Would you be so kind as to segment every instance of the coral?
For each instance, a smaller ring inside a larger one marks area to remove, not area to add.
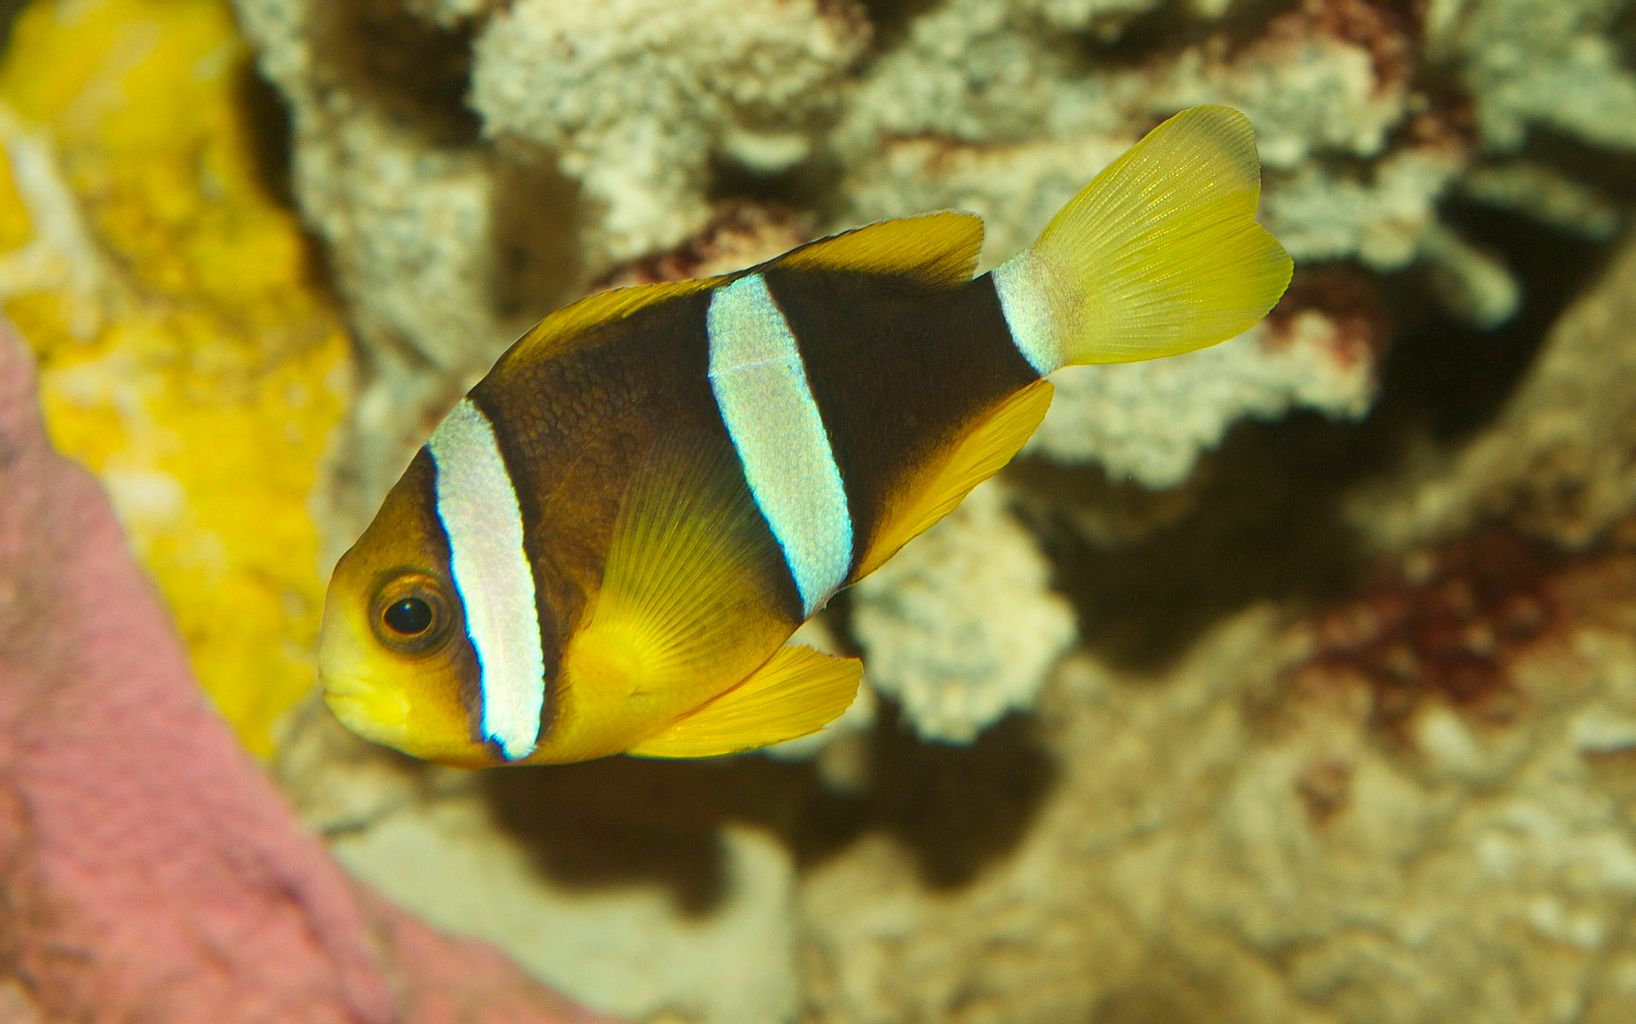
[[[442,1024],[464,1021],[588,1022],[593,1018],[523,977],[491,949],[438,935],[352,884],[317,841],[299,829],[285,802],[202,700],[187,668],[183,648],[140,571],[129,559],[110,505],[85,473],[52,450],[41,429],[29,359],[0,321],[0,466],[8,491],[0,510],[0,966],[0,1004],[9,1019],[219,1022],[278,1020]]]
[[[1266,162],[1263,215],[1300,264],[1290,295],[1266,324],[1217,349],[1162,363],[1064,373],[1052,413],[1021,465],[857,590],[827,626],[862,649],[885,713],[773,760],[690,766],[615,762],[482,781],[373,756],[315,714],[283,753],[282,778],[350,865],[438,920],[480,930],[589,1002],[643,1016],[771,1021],[1624,1019],[1636,1003],[1623,939],[1636,892],[1627,765],[1636,727],[1627,520],[1632,507],[1629,264],[1623,261],[1565,317],[1494,417],[1454,437],[1402,425],[1397,407],[1355,428],[1447,332],[1416,332],[1419,303],[1480,330],[1540,308],[1518,258],[1476,229],[1495,208],[1606,242],[1628,214],[1630,0],[1233,3],[1229,0],[972,0],[671,6],[624,0],[585,13],[539,0],[234,0],[264,73],[290,105],[294,196],[328,253],[357,341],[361,378],[323,514],[330,555],[351,540],[430,423],[535,318],[590,288],[724,270],[860,221],[946,206],[984,216],[986,266],[1021,248],[1089,176],[1177,106],[1227,101],[1251,114]],[[705,958],[747,969],[734,986],[711,986]],[[1447,379],[1431,402],[1464,407],[1466,381]],[[1081,604],[1080,652],[1061,588]]]
[[[907,718],[923,738],[965,743],[1010,710],[1030,707],[1050,668],[1071,647],[1076,631],[1071,609],[1045,586],[1049,568],[1026,530],[1007,513],[1001,490],[989,486],[974,493],[942,527],[905,551],[853,590],[853,629],[865,650],[868,685],[900,704]]]
[[[701,931],[731,930],[779,964],[737,953],[781,981],[729,1009],[682,984],[579,989],[594,1001],[645,1012],[682,1006],[715,1019],[792,1020],[792,998],[811,1020],[1398,1021],[1459,1018],[1625,1020],[1636,1008],[1625,936],[1636,897],[1635,793],[1627,771],[1636,737],[1636,495],[1628,492],[1633,433],[1624,374],[1636,246],[1562,318],[1487,430],[1416,455],[1388,481],[1357,489],[1326,513],[1307,486],[1250,499],[1283,505],[1276,534],[1295,566],[1319,561],[1334,540],[1296,525],[1328,514],[1360,525],[1374,570],[1321,600],[1258,595],[1195,635],[1166,625],[1156,661],[1131,666],[1100,652],[1095,639],[1117,623],[1089,622],[1090,649],[1071,655],[1021,715],[959,747],[922,747],[882,730],[833,740],[809,776],[772,763],[686,766],[612,762],[478,785],[434,771],[412,783],[380,779],[377,760],[325,752],[285,776],[358,873],[391,881],[410,863],[438,862],[460,896],[440,899],[412,873],[403,885],[430,912],[469,922],[488,901],[532,908],[490,936],[511,948],[599,949],[607,920],[640,920],[642,963],[685,954]],[[1031,543],[1009,517],[1005,486],[976,493],[948,524],[891,563],[902,577],[856,593],[853,629],[866,643],[868,673],[925,672],[926,656],[890,650],[916,623],[939,643],[994,656],[971,614],[1051,635],[1029,614]],[[1146,543],[1195,553],[1142,563],[1183,606],[1234,585],[1227,539],[1186,544],[1198,521],[1183,515]],[[1363,344],[1378,343],[1379,311],[1348,277],[1307,276],[1299,285]],[[739,899],[794,903],[782,926],[800,937],[794,949]],[[742,880],[745,837],[771,864],[784,849],[796,866]],[[908,702],[912,725],[970,729],[977,717],[933,714]],[[617,979],[619,957],[596,961]]]
[[[1164,362],[1066,370],[1055,378],[1059,399],[1026,450],[1066,463],[1097,462],[1114,478],[1129,478],[1151,489],[1172,488],[1184,483],[1202,451],[1215,447],[1234,424],[1246,418],[1273,420],[1302,405],[1341,419],[1361,418],[1371,407],[1377,381],[1377,355],[1385,345],[1384,326],[1375,318],[1360,319],[1342,307],[1328,314],[1320,307],[1293,305],[1292,311],[1254,329],[1235,342]]]
[[[811,210],[817,231],[943,205],[971,209],[989,218],[988,260],[1014,252],[1085,178],[1160,116],[1188,102],[1236,102],[1255,119],[1268,169],[1266,219],[1302,263],[1349,260],[1386,272],[1421,262],[1450,307],[1485,326],[1508,318],[1520,299],[1508,271],[1440,219],[1439,202],[1456,189],[1480,201],[1516,206],[1514,181],[1559,173],[1555,156],[1522,149],[1521,127],[1540,123],[1592,145],[1626,149],[1617,130],[1581,113],[1584,90],[1626,88],[1605,36],[1625,2],[1593,0],[1511,15],[1505,3],[1374,4],[1321,0],[1288,6],[1112,0],[1064,0],[1011,4],[969,0],[873,9],[878,32],[852,4],[741,5],[714,16],[631,0],[581,16],[549,3],[351,3],[333,11],[298,0],[237,0],[264,69],[293,104],[298,195],[310,221],[329,242],[368,358],[364,397],[354,414],[337,519],[356,524],[391,479],[421,427],[530,320],[650,249],[664,250],[708,230],[723,194],[775,195]],[[1206,370],[1180,362],[1132,373],[1132,380],[1176,394],[1207,391],[1197,420],[1155,435],[1149,452],[1100,384],[1064,390],[1047,454],[1169,486],[1237,419],[1308,407],[1348,419],[1366,408],[1372,376],[1241,346]],[[1606,234],[1610,212],[1597,183],[1561,178],[1545,217]],[[1524,57],[1535,79],[1510,73]]]
[[[825,122],[833,118],[843,76],[867,40],[867,21],[849,0],[836,2],[755,0],[736,4],[721,17],[700,17],[697,10],[658,0],[581,8],[540,0],[520,0],[486,22],[474,41],[471,103],[489,136],[518,138],[546,148],[599,208],[596,221],[601,247],[616,260],[672,245],[702,225],[699,198],[709,187],[712,161],[727,161],[753,174],[774,174],[811,159]]]
[[[1253,47],[1231,49],[1227,29],[1196,30],[1235,13],[1228,5],[1195,5],[1182,46],[1159,50],[1148,64],[1118,74],[1086,59],[1074,33],[1088,29],[1114,40],[1133,15],[1153,15],[1154,3],[1007,5],[955,0],[913,13],[867,64],[858,61],[871,33],[851,4],[774,4],[679,20],[662,5],[622,4],[582,19],[548,3],[396,9],[379,1],[329,9],[297,0],[238,0],[266,73],[293,104],[297,193],[309,220],[328,241],[366,355],[363,395],[352,417],[334,520],[358,526],[425,426],[530,320],[631,260],[702,235],[723,216],[718,196],[765,181],[807,209],[817,230],[939,206],[967,207],[990,219],[989,260],[1016,251],[1060,203],[1161,113],[1205,98],[1240,102],[1256,117],[1272,173],[1267,215],[1302,260],[1357,257],[1384,269],[1412,262],[1437,200],[1468,158],[1457,133],[1436,131],[1439,110],[1413,115],[1428,125],[1389,142],[1416,103],[1410,72],[1416,52],[1400,19],[1323,11],[1281,17]],[[1367,404],[1367,376],[1293,359],[1264,365],[1243,345],[1231,365],[1192,375],[1178,367],[1174,391],[1224,370],[1244,385],[1224,391],[1197,424],[1155,439],[1153,452],[1101,452],[1092,440],[1063,443],[1061,458],[1106,460],[1117,473],[1154,462],[1150,480],[1170,483],[1238,417],[1304,406],[1353,417]],[[1058,436],[1107,434],[1124,416],[1098,412],[1099,387],[1060,399]]]
[[[434,924],[499,944],[536,977],[603,1011],[634,1019],[758,1022],[793,1019],[801,1004],[798,938],[788,925],[797,875],[792,851],[765,824],[727,819],[721,809],[741,783],[780,769],[758,758],[754,769],[722,762],[656,764],[622,759],[545,772],[526,770],[482,775],[382,759],[333,721],[320,719],[298,733],[281,753],[279,775],[309,824],[328,836],[331,848],[348,869]],[[704,788],[675,785],[691,771],[703,771]]]
[[[1454,66],[1474,104],[1478,131],[1487,150],[1508,154],[1523,149],[1531,132],[1546,128],[1603,147],[1628,152],[1636,148],[1636,75],[1621,55],[1617,26],[1630,7],[1626,0],[1575,0],[1546,4],[1501,0],[1476,3],[1445,0],[1429,5],[1429,43],[1436,60]]]
[[[1378,1021],[1453,1019],[1623,1021],[1636,1012],[1635,965],[1627,939],[1636,897],[1631,753],[1636,745],[1636,494],[1630,491],[1636,432],[1627,380],[1636,245],[1627,242],[1611,267],[1557,322],[1535,362],[1481,433],[1414,452],[1400,472],[1344,497],[1338,516],[1356,524],[1375,569],[1319,601],[1253,599],[1155,663],[1129,666],[1090,650],[1070,658],[1041,696],[1033,729],[980,739],[965,762],[942,762],[943,790],[894,760],[864,785],[877,827],[803,877],[801,918],[815,948],[806,985],[821,1020]],[[1219,588],[1232,563],[1222,554],[1167,586]],[[1303,539],[1293,525],[1282,534],[1310,562],[1329,538]],[[999,763],[1015,775],[998,793],[982,788]],[[1306,503],[1283,514],[1289,524],[1315,514]],[[990,850],[974,869],[955,852]],[[1051,767],[1030,779],[1031,757]]]
[[[268,752],[271,725],[312,683],[310,655],[322,596],[317,532],[305,505],[318,485],[320,458],[342,413],[339,379],[347,366],[339,316],[310,270],[306,241],[268,186],[265,150],[246,99],[247,56],[221,4],[99,0],[71,5],[33,4],[20,15],[0,75],[0,299],[40,354],[47,419],[58,444],[101,474],[140,553],[175,610],[204,685],[253,750]]]
[[[942,827],[908,844],[882,829],[815,869],[802,888],[802,917],[816,951],[807,984],[823,1019],[877,1022],[908,1020],[1408,1021],[1438,1019],[1622,1021],[1636,1008],[1623,938],[1636,897],[1636,849],[1630,840],[1628,785],[1614,766],[1631,742],[1636,650],[1617,631],[1580,632],[1574,643],[1595,652],[1602,671],[1554,657],[1518,665],[1518,675],[1545,695],[1527,721],[1493,737],[1442,708],[1420,714],[1409,749],[1375,744],[1368,703],[1339,696],[1301,701],[1269,692],[1264,681],[1281,656],[1265,608],[1224,623],[1166,672],[1126,675],[1086,661],[1072,662],[1041,704],[1038,740],[1055,769],[1048,786],[992,797],[1023,802],[1029,809],[995,856],[957,886],[928,884],[946,846],[970,843],[967,831],[985,827],[986,805],[972,792],[905,795]],[[995,757],[1014,761],[1029,748],[1013,746]]]
[[[724,895],[704,913],[678,907],[675,895],[658,885],[642,885],[586,898],[571,883],[542,881],[527,845],[496,840],[507,832],[494,818],[491,802],[478,793],[442,798],[421,809],[395,815],[366,830],[337,838],[333,846],[342,862],[373,874],[387,894],[438,925],[502,944],[531,974],[611,1013],[642,1020],[667,1013],[683,1019],[740,1024],[793,1019],[800,1004],[797,937],[789,928],[786,910],[795,892],[791,853],[773,837],[757,829],[727,827],[715,836],[711,851],[720,859],[715,884]],[[400,866],[393,872],[377,872],[388,861]]]
[[[1555,324],[1549,341],[1512,398],[1478,439],[1467,445],[1446,445],[1426,451],[1396,478],[1362,490],[1347,512],[1351,520],[1383,549],[1398,550],[1477,530],[1487,520],[1501,519],[1530,536],[1570,550],[1587,547],[1606,535],[1636,502],[1636,457],[1631,432],[1636,422],[1636,394],[1627,384],[1636,377],[1636,347],[1631,346],[1627,326],[1636,320],[1636,251],[1627,244],[1597,284]]]
[[[1467,711],[1481,719],[1504,723],[1518,716],[1516,684],[1510,675],[1511,666],[1571,619],[1562,596],[1578,567],[1561,552],[1520,538],[1498,525],[1438,550],[1411,555],[1400,569],[1366,586],[1351,602],[1325,612],[1306,639],[1314,653],[1294,671],[1301,685],[1316,686],[1338,679],[1342,686],[1362,682],[1370,688],[1370,716],[1377,729],[1397,730],[1431,699]]]
[[[725,204],[717,210],[699,232],[670,249],[616,266],[595,283],[594,290],[675,280],[726,273],[772,258],[806,241],[811,228],[804,228],[801,219],[784,210],[745,204]]]

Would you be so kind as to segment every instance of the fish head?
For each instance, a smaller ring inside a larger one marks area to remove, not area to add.
[[[464,609],[450,569],[447,543],[428,502],[433,471],[423,451],[386,498],[372,523],[335,567],[328,589],[319,640],[319,667],[326,704],[342,723],[361,736],[421,759],[472,767],[502,763],[492,745],[483,741],[475,725],[481,703],[480,666],[466,627]]]

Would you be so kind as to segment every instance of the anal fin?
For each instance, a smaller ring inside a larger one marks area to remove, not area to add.
[[[744,682],[628,749],[627,753],[647,758],[694,758],[726,755],[814,733],[846,710],[855,696],[863,668],[859,660],[829,656],[804,646],[786,645]]]
[[[853,578],[857,580],[869,575],[907,543],[952,511],[976,485],[1002,469],[1039,426],[1050,404],[1054,388],[1044,379],[1031,383],[993,409],[958,441],[942,460],[906,489],[905,499],[890,510],[886,522],[865,553]]]

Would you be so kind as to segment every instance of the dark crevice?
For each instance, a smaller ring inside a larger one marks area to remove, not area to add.
[[[557,884],[582,890],[660,884],[685,914],[707,916],[731,896],[720,829],[739,822],[777,833],[802,867],[830,858],[866,831],[885,829],[905,845],[929,886],[945,888],[966,884],[990,863],[1011,853],[1022,840],[1056,780],[1056,768],[1029,721],[1015,716],[966,746],[927,744],[906,733],[889,707],[882,722],[865,739],[873,784],[864,796],[839,796],[825,787],[814,768],[754,755],[699,761],[647,761],[628,758],[487,773],[482,780],[502,826],[530,850],[540,870]]]
[[[781,812],[813,797],[816,788],[807,770],[756,759],[679,762],[659,762],[622,758],[569,765],[490,772],[483,779],[501,825],[529,850],[542,873],[559,885],[584,890],[653,885],[664,886],[680,911],[697,917],[709,914],[731,895],[720,828],[733,821],[758,821],[783,831],[795,827]]]
[[[1383,430],[1395,423],[1409,429],[1424,429],[1440,441],[1460,440],[1478,432],[1490,423],[1533,363],[1552,325],[1587,282],[1594,280],[1609,251],[1606,245],[1547,226],[1522,214],[1451,200],[1440,210],[1441,218],[1469,242],[1500,254],[1521,285],[1521,305],[1515,317],[1495,330],[1483,331],[1429,306],[1427,317],[1395,341],[1387,361],[1382,399],[1374,418]]]
[[[316,51],[312,65],[336,76],[336,83],[408,131],[416,132],[433,145],[454,147],[478,142],[481,126],[478,116],[467,106],[474,28],[468,25],[443,29],[406,15],[398,0],[329,0],[311,7],[309,33]]]
[[[291,178],[292,143],[290,114],[282,96],[247,61],[241,65],[232,86],[238,107],[242,112],[253,154],[252,160],[254,172],[263,191],[287,208],[295,208]]]
[[[491,216],[493,231],[492,271],[489,277],[489,300],[496,319],[538,320],[559,305],[584,272],[579,244],[582,212],[578,184],[561,174],[550,154],[531,147],[507,145],[496,158]]]
[[[937,6],[939,0],[859,0],[871,26],[873,37],[872,51],[879,52],[891,50],[900,44],[907,35],[914,20]]]
[[[970,883],[988,865],[1006,857],[1022,843],[1058,780],[1057,761],[1040,737],[1031,716],[1012,716],[985,731],[969,745],[957,746],[927,742],[912,735],[889,705],[871,738],[871,786],[866,797],[849,805],[860,826],[886,829],[910,851],[927,886],[950,890]]]
[[[821,147],[816,147],[810,157],[783,171],[772,173],[758,172],[719,154],[712,162],[707,197],[714,204],[728,204],[739,201],[768,206],[801,210],[814,210],[839,191],[842,169],[839,163]]]
[[[1235,53],[1264,38],[1267,20],[1299,8],[1298,0],[1260,0],[1238,3],[1225,17],[1215,21],[1204,20],[1189,11],[1184,3],[1173,0],[1132,16],[1115,33],[1088,31],[1076,35],[1081,58],[1101,70],[1145,67],[1159,55],[1179,52],[1209,40],[1219,40],[1228,54]]]
[[[1566,177],[1600,192],[1612,199],[1627,204],[1636,203],[1636,154],[1608,150],[1546,126],[1536,124],[1529,128],[1527,160],[1555,168]]]
[[[260,75],[253,63],[246,59],[241,65],[232,84],[253,153],[251,163],[257,184],[268,197],[294,214],[299,208],[294,192],[292,172],[293,150],[292,123],[288,107],[279,92]],[[303,225],[301,255],[303,279],[314,289],[333,293],[337,279],[327,246]]]
[[[29,0],[0,0],[0,55],[10,43],[13,26],[17,18],[28,4]]]
[[[1615,17],[1609,31],[1609,36],[1619,49],[1621,60],[1627,69],[1636,71],[1636,6],[1627,5]]]
[[[802,869],[831,858],[866,832],[884,829],[905,846],[927,884],[941,889],[965,885],[989,864],[1010,854],[1022,841],[1057,780],[1055,767],[1031,720],[1014,715],[965,746],[929,744],[912,736],[889,705],[870,735],[837,742],[862,742],[871,784],[863,795],[839,795],[827,788],[813,767],[752,755],[701,761],[649,761],[621,758],[571,765],[488,773],[483,779],[501,824],[531,850],[541,871],[558,884],[585,890],[660,883],[684,913],[706,916],[730,895],[720,828],[735,822],[776,832]]]
[[[1054,506],[1062,492],[1094,493],[1104,510],[1121,505],[1139,522],[1145,510],[1156,514],[1164,498],[1131,484],[1111,483],[1100,470],[1064,467],[1029,458],[1017,466],[1012,478],[1045,500],[1025,504],[1056,567],[1056,586],[1075,603],[1085,644],[1110,664],[1137,670],[1160,669],[1182,653],[1215,622],[1258,601],[1319,602],[1343,590],[1358,561],[1359,542],[1342,523],[1336,508],[1346,487],[1372,455],[1356,429],[1302,411],[1277,424],[1241,423],[1197,470],[1190,507],[1199,510],[1132,543],[1109,547],[1092,544]]]

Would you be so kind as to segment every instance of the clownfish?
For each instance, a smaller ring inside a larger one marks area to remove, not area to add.
[[[1058,213],[1028,250],[974,278],[983,228],[977,216],[949,211],[875,223],[801,246],[762,264],[718,277],[614,289],[554,311],[516,342],[438,425],[332,575],[320,638],[320,669],[328,707],[354,732],[417,757],[462,766],[575,762],[614,754],[701,758],[745,750],[816,732],[848,707],[860,682],[861,662],[787,643],[798,626],[954,508],[975,485],[1004,467],[1040,423],[1053,393],[1046,376],[1067,365],[1145,360],[1194,350],[1240,334],[1263,317],[1288,287],[1293,264],[1279,242],[1256,222],[1261,169],[1249,120],[1229,107],[1195,107],[1172,117],[1108,167]]]

